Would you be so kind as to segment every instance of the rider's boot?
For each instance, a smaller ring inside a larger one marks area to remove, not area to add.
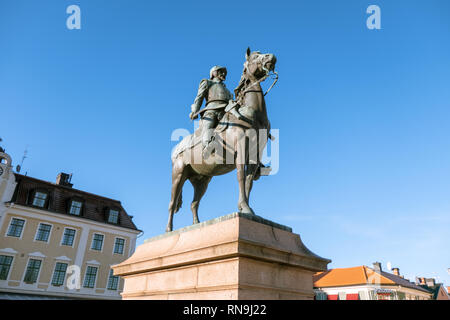
[[[210,128],[205,128],[205,130],[203,134],[202,141],[203,148],[202,153],[203,159],[207,159],[210,155],[214,154],[214,146],[215,144],[213,142],[213,130]]]
[[[213,139],[212,139],[203,147],[202,154],[204,160],[205,158],[205,160],[210,156],[214,155],[216,146],[215,140]]]

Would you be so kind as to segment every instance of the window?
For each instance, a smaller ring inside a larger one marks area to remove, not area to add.
[[[0,255],[0,280],[7,280],[10,268],[12,263],[13,257],[10,256]]]
[[[377,300],[393,300],[392,297],[391,293],[387,292],[378,292],[377,295]]]
[[[398,300],[405,300],[406,298],[406,296],[404,292],[397,292]]]
[[[125,240],[120,238],[116,238],[115,242],[114,251],[115,254],[123,254],[124,250],[124,248]]]
[[[109,275],[107,289],[110,290],[117,290],[119,281],[119,276],[115,276],[113,275],[113,271],[111,268]]]
[[[57,262],[59,263],[56,263],[55,269],[53,274],[52,283],[53,286],[62,286],[64,283],[64,281],[68,265],[67,263],[63,263]]]
[[[32,205],[34,206],[41,207],[41,208],[45,207],[46,202],[48,197],[48,194],[44,192],[38,191],[36,191],[34,196]]]
[[[92,244],[91,249],[101,251],[102,249],[102,247],[104,236],[100,234],[94,234]]]
[[[72,200],[71,203],[69,211],[69,214],[75,215],[80,217],[83,204],[81,201]]]
[[[114,209],[110,209],[109,212],[108,218],[108,222],[111,223],[117,224],[118,223],[119,215],[119,211]]]
[[[87,268],[85,277],[83,287],[88,288],[94,288],[96,279],[97,272],[98,268],[96,267],[88,266]]]
[[[24,282],[31,284],[36,282],[38,277],[41,265],[41,260],[30,259],[28,263],[28,264],[24,279]]]
[[[76,230],[72,229],[66,228],[64,232],[62,241],[62,245],[71,246],[73,246],[75,236],[76,232]]]
[[[52,226],[50,225],[41,223],[39,226],[36,236],[35,240],[40,241],[48,242],[49,237]]]
[[[321,291],[317,291],[319,292],[316,292],[315,296],[315,300],[327,300],[327,296],[326,292]]]
[[[13,218],[9,227],[7,235],[9,236],[16,237],[21,237],[21,236],[25,222],[25,220],[14,218]]]

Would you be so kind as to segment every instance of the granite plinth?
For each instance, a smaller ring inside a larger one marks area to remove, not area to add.
[[[301,240],[299,234],[294,234],[290,228],[256,216],[238,213],[228,215],[184,228],[146,240],[129,259],[113,267],[114,274],[123,277],[125,281],[122,299],[178,299],[193,300],[197,299],[210,300],[218,299],[224,300],[299,299],[314,299],[312,275],[316,272],[327,270],[327,264],[332,261],[320,257],[308,250]]]

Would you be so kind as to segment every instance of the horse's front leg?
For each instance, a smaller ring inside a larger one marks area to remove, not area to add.
[[[243,164],[237,164],[236,167],[237,171],[237,175],[239,187],[239,195],[238,206],[239,212],[246,213],[253,213],[250,207],[249,207],[246,195],[245,188],[245,179],[246,181],[245,172],[245,165]]]
[[[239,162],[236,166],[237,171],[237,175],[239,186],[239,195],[238,206],[239,212],[250,214],[254,214],[253,210],[249,207],[246,191],[246,184],[245,165],[243,164],[239,164]]]
[[[239,193],[238,208],[240,213],[254,214],[253,210],[249,206],[246,191],[246,172],[245,168],[246,158],[246,147],[245,149],[246,136],[244,131],[238,132],[235,131],[236,135],[233,138],[235,139],[234,146],[235,154],[234,159],[237,172],[238,183],[239,187]]]
[[[247,165],[246,175],[245,188],[246,197],[248,202],[250,201],[250,194],[252,189],[253,183],[253,182],[255,179],[256,172],[258,168],[258,165],[254,164],[249,164],[251,165]]]

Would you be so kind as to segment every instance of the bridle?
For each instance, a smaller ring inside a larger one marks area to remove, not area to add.
[[[278,80],[278,73],[272,69],[272,72],[266,68],[262,61],[263,55],[261,55],[258,59],[257,63],[260,64],[265,73],[265,75],[259,79],[251,83],[250,85],[246,86],[237,93],[236,100],[239,104],[244,105],[241,103],[244,98],[246,93],[253,92],[264,92],[261,90],[249,90],[254,86],[264,81],[271,75],[274,80],[271,85],[263,95],[266,96],[269,91],[274,87]],[[245,82],[249,80],[245,76],[247,72],[248,68],[248,59],[244,64],[243,77]],[[252,121],[241,116],[239,119],[249,123],[249,124],[253,125]],[[274,141],[274,138],[269,131],[268,138]]]
[[[264,71],[265,71],[265,75],[259,79],[253,82],[242,91],[239,92],[239,97],[236,97],[236,101],[237,100],[243,99],[246,93],[251,92],[262,92],[262,90],[249,90],[253,87],[258,84],[259,84],[264,81],[270,76],[274,79],[273,83],[271,85],[263,95],[264,96],[266,96],[268,92],[272,89],[277,82],[278,80],[278,74],[277,72],[268,70],[261,61],[256,62],[259,63]],[[243,73],[245,76],[247,69],[248,71],[248,62],[247,60],[244,64],[244,73]],[[261,60],[265,56],[261,55],[258,59]]]

